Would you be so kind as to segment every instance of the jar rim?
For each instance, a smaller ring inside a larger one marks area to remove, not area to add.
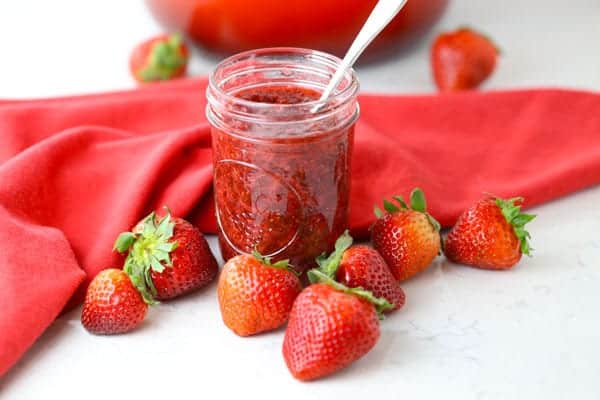
[[[250,59],[258,56],[279,55],[289,54],[300,56],[309,56],[336,69],[342,61],[339,57],[322,51],[310,49],[294,47],[271,47],[269,48],[253,49],[238,53],[223,59],[211,72],[208,77],[208,88],[216,93],[227,102],[259,109],[264,109],[276,106],[281,109],[292,109],[300,106],[318,109],[325,111],[333,105],[346,103],[357,95],[359,88],[358,78],[353,68],[348,68],[344,75],[344,79],[350,83],[341,90],[333,93],[325,100],[317,99],[300,103],[288,104],[277,104],[258,102],[240,98],[225,91],[217,82],[216,73],[227,66],[232,65],[245,59]]]

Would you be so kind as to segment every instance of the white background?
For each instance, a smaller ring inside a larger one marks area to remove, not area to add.
[[[339,375],[309,384],[297,383],[287,372],[280,353],[282,331],[242,340],[227,330],[220,321],[214,285],[198,293],[151,310],[141,330],[119,337],[98,337],[87,334],[79,323],[79,309],[59,318],[16,366],[0,380],[0,398],[24,400],[45,398],[80,399],[132,398],[159,399],[196,398],[274,398],[353,399],[380,398],[449,399],[600,399],[600,188],[594,188],[532,210],[540,215],[531,225],[535,255],[508,272],[488,272],[452,265],[440,257],[426,273],[404,285],[408,300],[405,308],[382,323],[382,339],[373,351]],[[0,98],[41,97],[128,88],[134,86],[127,69],[128,54],[134,43],[160,31],[140,1],[6,0],[0,1]],[[509,0],[505,1],[455,0],[435,30],[451,29],[464,24],[481,28],[496,40],[503,52],[499,68],[485,87],[566,86],[600,91],[600,0]],[[411,52],[372,66],[358,67],[363,90],[389,92],[433,92],[428,66],[428,44],[432,35]],[[191,67],[194,74],[207,73],[217,61],[198,52]]]
[[[40,97],[128,88],[134,86],[127,67],[128,57],[133,45],[160,31],[141,0],[11,0],[0,0],[0,98],[15,97]],[[538,85],[566,85],[575,87],[600,89],[600,0],[450,0],[451,4],[446,14],[431,34],[444,29],[453,29],[461,25],[474,26],[489,34],[503,51],[500,67],[486,86],[496,88],[518,87]],[[369,91],[400,92],[429,92],[434,90],[429,75],[428,38],[413,51],[382,63],[357,69],[363,89]],[[218,60],[202,54],[192,62],[192,73],[201,74],[209,72]]]

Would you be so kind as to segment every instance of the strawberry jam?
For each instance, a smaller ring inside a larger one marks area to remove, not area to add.
[[[313,89],[290,86],[285,86],[281,87],[275,86],[273,87],[265,87],[253,89],[247,89],[235,94],[235,96],[241,99],[254,102],[273,104],[298,104],[318,100],[320,96],[320,93]]]
[[[358,110],[354,94],[344,101],[338,99],[317,112],[313,110],[314,102],[320,98],[320,91],[310,86],[287,81],[271,80],[265,82],[258,76],[259,84],[248,85],[248,79],[242,80],[242,87],[233,89],[220,102],[217,98],[219,88],[209,87],[208,92],[209,103],[207,113],[211,125],[214,167],[214,184],[217,220],[219,225],[219,243],[224,260],[255,250],[276,260],[288,259],[299,271],[314,266],[314,258],[325,252],[331,251],[337,237],[347,228],[350,175],[350,158],[353,136],[353,129]]]

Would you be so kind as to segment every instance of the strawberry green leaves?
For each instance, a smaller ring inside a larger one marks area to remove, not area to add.
[[[120,234],[115,242],[113,249],[114,250],[118,251],[119,253],[123,253],[129,249],[132,246],[135,241],[135,234],[131,232],[124,232]]]
[[[373,304],[380,319],[383,319],[383,312],[394,308],[395,307],[384,298],[375,297],[372,292],[366,290],[360,287],[350,288],[338,282],[334,279],[318,269],[312,269],[307,272],[307,275],[311,283],[324,283],[339,291],[362,298]]]
[[[323,254],[317,257],[316,261],[319,266],[319,270],[329,277],[334,278],[341,261],[344,252],[351,246],[353,242],[353,238],[349,234],[347,229],[336,241],[334,251],[328,256]]]
[[[145,303],[152,305],[159,303],[152,296],[157,292],[149,275],[149,269],[145,270],[143,266],[137,264],[128,258],[123,266],[123,270],[129,277],[136,288],[140,293]]]
[[[537,215],[521,213],[521,205],[524,199],[521,197],[517,197],[505,200],[505,199],[495,197],[495,201],[508,223],[513,226],[514,232],[520,242],[521,254],[530,255],[531,249],[529,242],[531,236],[529,232],[525,229],[525,225],[533,220]]]
[[[406,203],[403,199],[402,197],[397,195],[398,196],[393,196],[393,199],[397,201],[403,209],[408,209],[408,207]]]
[[[441,228],[441,226],[439,222],[432,216],[428,213],[425,213],[425,216],[426,214],[428,220],[435,230],[439,232]]]
[[[388,213],[392,214],[398,212],[411,210],[425,214],[430,223],[436,231],[440,231],[441,226],[438,221],[426,212],[427,205],[424,193],[419,187],[412,190],[410,197],[410,208],[401,196],[393,196],[393,200],[398,204],[396,204],[386,199],[383,200],[384,210]],[[385,214],[379,207],[375,206],[374,211],[377,218],[382,218]]]
[[[167,208],[167,214],[158,222],[156,213],[152,212],[135,226],[132,232],[124,232],[119,235],[113,247],[121,254],[128,252],[123,269],[140,292],[146,303],[155,304],[154,296],[156,292],[151,276],[152,271],[160,273],[167,267],[172,267],[171,253],[177,248],[178,243],[172,240],[175,223],[173,221],[169,210]]]
[[[400,208],[399,208],[388,200],[384,199],[383,202],[385,211],[391,213],[400,211]]]
[[[262,264],[267,266],[279,269],[287,270],[294,273],[295,275],[299,276],[299,273],[293,268],[288,259],[281,260],[274,263],[272,263],[271,258],[262,255],[258,250],[254,249],[252,252],[252,256],[258,260]]]
[[[152,213],[143,220],[138,225],[137,229],[142,228],[141,234],[137,234],[134,242],[129,252],[129,257],[132,257],[135,262],[141,265],[145,265],[157,272],[162,272],[166,266],[172,266],[172,262],[170,257],[170,253],[177,248],[178,242],[169,242],[173,235],[174,224],[169,211],[158,223],[156,214]]]
[[[425,197],[423,191],[419,188],[415,188],[411,193],[410,201],[411,203],[411,209],[416,210],[414,211],[425,212],[426,210],[426,202]]]
[[[183,42],[181,35],[177,34],[173,34],[166,39],[158,42],[153,46],[147,60],[147,65],[139,73],[142,80],[146,81],[167,80],[174,76],[176,71],[187,63],[187,57],[182,50]]]
[[[385,299],[374,296],[373,293],[361,287],[356,287],[350,288],[336,280],[336,274],[344,254],[353,244],[353,240],[347,229],[336,241],[334,251],[328,256],[323,254],[315,259],[319,267],[308,271],[307,274],[308,278],[311,283],[324,283],[329,285],[335,289],[346,293],[360,297],[368,301],[374,305],[380,319],[383,319],[383,312],[394,309],[394,305]]]

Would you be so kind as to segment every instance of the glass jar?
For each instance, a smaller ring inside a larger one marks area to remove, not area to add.
[[[210,76],[207,91],[207,116],[211,126],[213,157],[214,192],[221,252],[224,259],[255,250],[275,260],[288,259],[300,272],[315,265],[314,258],[332,250],[336,239],[347,228],[350,181],[350,162],[354,125],[360,112],[357,101],[358,81],[353,71],[348,71],[333,95],[323,103],[318,98],[341,60],[335,56],[312,50],[293,48],[272,48],[249,51],[224,59]]]

